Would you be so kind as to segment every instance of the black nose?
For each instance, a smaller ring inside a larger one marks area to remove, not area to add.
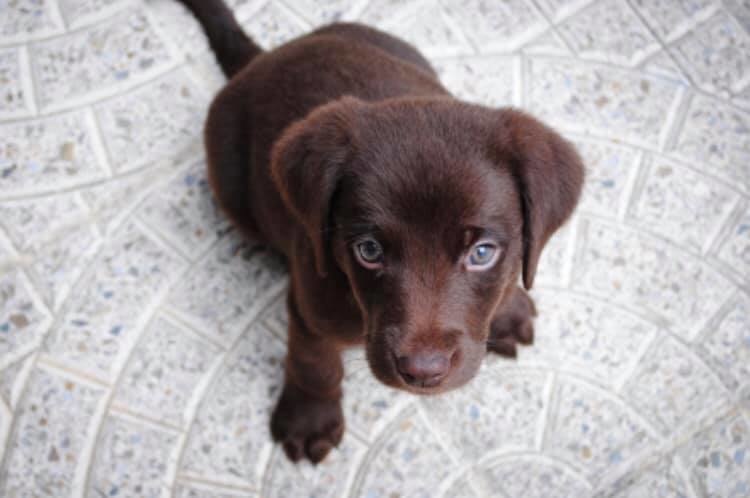
[[[433,387],[437,385],[444,379],[451,367],[451,353],[443,352],[428,351],[426,352],[418,352],[405,356],[399,356],[397,359],[397,367],[400,374],[405,381],[411,385],[423,387]]]

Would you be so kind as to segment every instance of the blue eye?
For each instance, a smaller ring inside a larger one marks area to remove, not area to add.
[[[467,269],[472,270],[483,270],[492,267],[497,260],[500,252],[500,248],[496,244],[492,243],[483,242],[473,246],[468,255],[467,254],[466,265]]]
[[[354,247],[355,256],[361,265],[369,269],[380,267],[383,259],[383,250],[379,243],[373,239],[366,239],[356,244]]]

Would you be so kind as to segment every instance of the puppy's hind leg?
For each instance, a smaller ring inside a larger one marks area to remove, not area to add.
[[[536,309],[533,301],[524,290],[516,286],[508,297],[497,311],[491,324],[490,336],[487,342],[487,350],[508,357],[517,357],[517,343],[528,345],[532,343],[534,338],[534,328],[533,321],[536,314]]]
[[[243,233],[259,241],[262,239],[252,212],[250,200],[250,180],[251,166],[250,157],[252,138],[252,130],[248,124],[250,120],[239,95],[234,95],[231,88],[227,86],[216,98],[210,107],[204,133],[204,138],[207,157],[209,182],[221,208]]]

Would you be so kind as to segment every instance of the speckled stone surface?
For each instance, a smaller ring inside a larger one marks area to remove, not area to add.
[[[440,397],[419,398],[384,387],[374,379],[360,350],[345,353],[344,409],[348,430],[340,447],[320,466],[290,464],[268,435],[269,416],[281,385],[286,329],[284,265],[274,254],[240,237],[217,208],[209,192],[200,135],[208,104],[224,81],[197,22],[174,0],[0,0],[0,493],[2,497],[346,498],[750,497],[750,3],[740,0],[353,0],[230,0],[241,24],[266,48],[334,20],[361,20],[410,40],[428,55],[447,87],[464,99],[489,105],[523,107],[552,124],[577,145],[589,169],[583,198],[575,217],[552,239],[542,259],[534,295],[539,309],[536,344],[520,351],[517,360],[489,358],[469,387]]]

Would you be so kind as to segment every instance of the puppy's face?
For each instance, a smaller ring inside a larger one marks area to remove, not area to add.
[[[369,105],[353,99],[344,99],[319,110],[287,130],[273,150],[272,173],[284,201],[306,229],[321,277],[340,270],[345,276],[363,317],[367,357],[373,373],[384,383],[418,393],[440,392],[464,384],[477,372],[485,353],[490,324],[496,310],[522,271],[525,287],[530,288],[542,246],[571,213],[580,192],[583,170],[580,160],[571,146],[551,130],[529,116],[513,111],[496,111],[447,99],[404,99]]]
[[[463,384],[473,377],[485,354],[490,322],[503,294],[518,276],[521,264],[523,218],[519,195],[511,175],[491,162],[479,151],[460,143],[447,143],[425,127],[401,130],[398,146],[377,141],[380,128],[396,123],[378,123],[368,122],[374,129],[362,131],[370,146],[349,162],[350,173],[342,176],[331,209],[333,230],[330,242],[336,266],[345,273],[363,316],[367,357],[374,374],[385,384],[421,393],[443,391]]]

